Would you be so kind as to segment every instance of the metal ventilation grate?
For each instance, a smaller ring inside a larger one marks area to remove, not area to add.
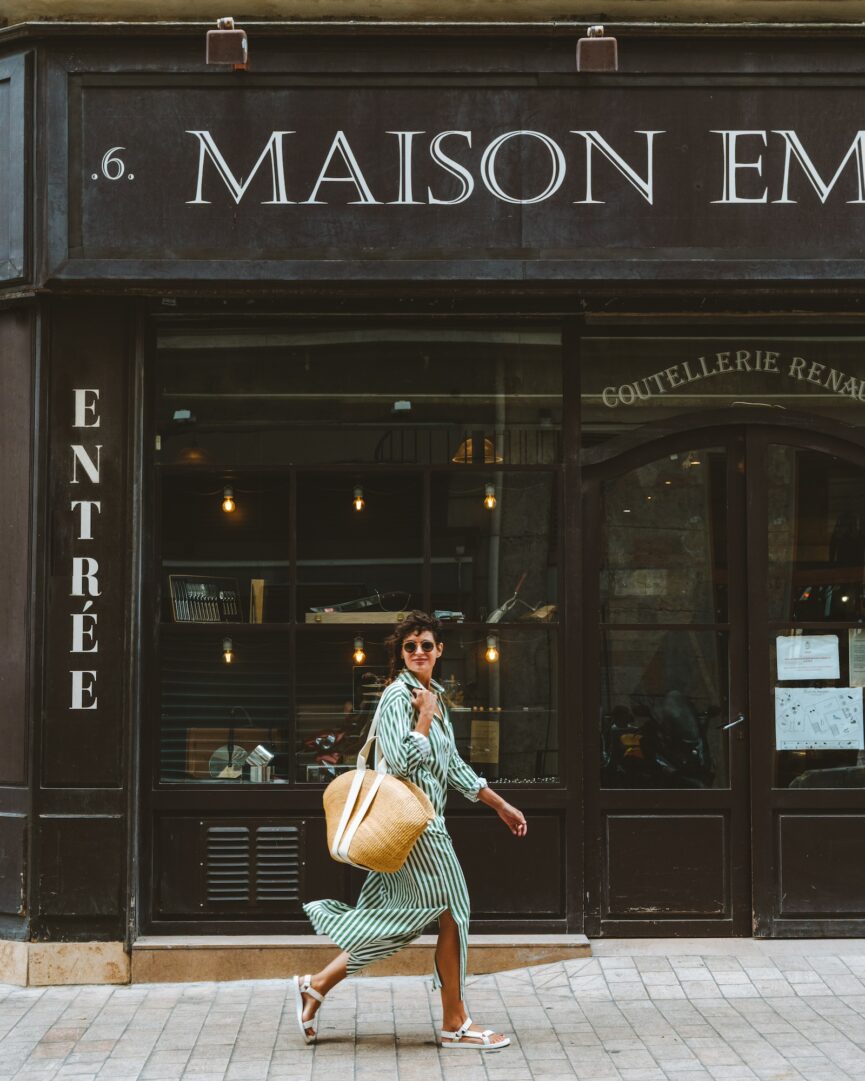
[[[300,897],[300,832],[297,826],[263,826],[256,829],[255,848],[255,899],[259,902],[285,902],[298,901]]]
[[[249,828],[240,826],[210,826],[207,831],[206,860],[206,887],[208,904],[219,905],[227,903],[248,902],[250,898],[250,853]]]
[[[266,910],[275,904],[288,905],[298,910],[302,887],[300,879],[303,866],[302,851],[302,822],[280,823],[266,820],[261,826],[253,821],[246,825],[208,823],[205,828],[205,873],[206,904],[212,908],[230,909],[236,905],[243,905],[246,911]]]

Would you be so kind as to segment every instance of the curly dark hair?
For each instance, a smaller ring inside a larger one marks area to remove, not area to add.
[[[404,640],[411,635],[427,631],[431,632],[437,645],[442,642],[442,630],[440,621],[434,617],[420,610],[414,610],[407,613],[403,619],[395,625],[393,632],[385,641],[390,667],[388,681],[392,683],[403,666],[401,653]]]

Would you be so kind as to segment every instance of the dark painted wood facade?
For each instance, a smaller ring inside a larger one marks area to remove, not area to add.
[[[723,415],[695,412],[584,446],[580,410],[586,339],[603,335],[858,337],[861,332],[863,151],[859,100],[865,73],[859,36],[750,33],[689,37],[622,29],[620,75],[580,78],[572,71],[575,33],[358,31],[260,27],[249,72],[228,75],[203,66],[204,30],[48,26],[0,32],[0,374],[3,390],[0,651],[0,931],[23,940],[132,940],[138,933],[306,931],[298,902],[317,895],[355,897],[361,879],[326,858],[319,786],[166,786],[158,777],[159,577],[154,558],[163,471],[152,463],[157,328],[251,326],[258,320],[325,329],[340,325],[472,326],[480,321],[552,325],[562,333],[562,457],[554,469],[561,494],[557,783],[505,786],[530,819],[530,834],[517,855],[488,814],[455,802],[449,822],[469,877],[478,930],[568,930],[599,934],[861,934],[865,924],[865,841],[865,789],[776,788],[768,688],[769,639],[791,620],[773,619],[765,599],[769,447],[789,447],[865,469],[865,427],[833,425],[804,411],[770,415],[733,404]],[[725,454],[725,616],[701,621],[696,632],[729,636],[729,720],[747,714],[749,726],[729,729],[727,784],[665,791],[598,784],[601,640],[602,503],[610,484],[647,464],[705,447]],[[296,892],[276,905],[223,903],[208,876],[208,852],[230,830],[241,830],[252,864],[279,830],[298,867]],[[335,168],[323,183],[358,198],[317,204],[329,152]],[[795,151],[798,144],[821,166],[822,194]],[[408,189],[408,131],[422,151]],[[736,152],[716,132],[745,131]],[[840,634],[856,628],[860,618],[836,621]]]

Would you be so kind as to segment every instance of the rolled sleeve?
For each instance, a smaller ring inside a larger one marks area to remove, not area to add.
[[[454,743],[448,765],[448,785],[472,802],[477,802],[479,791],[488,786],[485,778],[479,776],[460,756],[457,751]]]
[[[428,737],[412,729],[408,735],[417,742],[421,756],[424,761],[428,760],[432,754],[431,745]]]

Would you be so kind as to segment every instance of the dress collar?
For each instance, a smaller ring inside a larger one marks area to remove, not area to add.
[[[403,669],[397,677],[410,686],[424,689],[422,684],[417,677],[406,669]],[[430,683],[430,688],[438,694],[442,694],[445,688],[433,678]]]

